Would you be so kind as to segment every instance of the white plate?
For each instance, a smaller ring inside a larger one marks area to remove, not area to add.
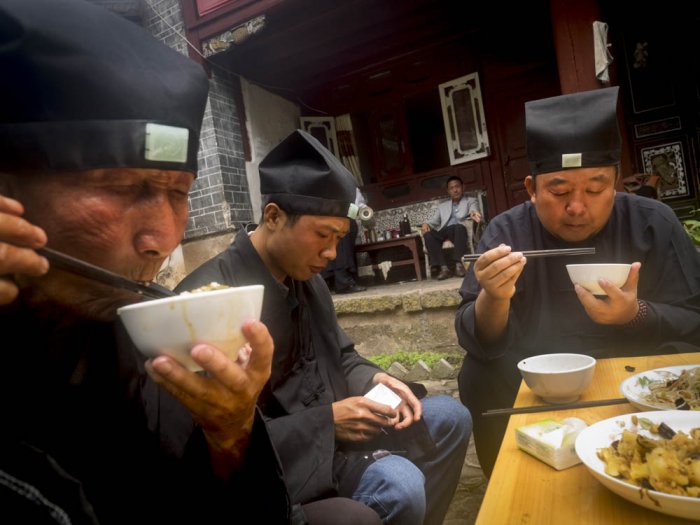
[[[675,379],[680,375],[682,371],[695,368],[699,365],[684,365],[680,366],[672,366],[660,368],[642,372],[628,378],[621,383],[620,389],[622,394],[629,402],[640,410],[670,410],[666,406],[648,401],[645,398],[650,392],[647,386],[641,383],[642,378],[652,381]]]
[[[612,442],[620,437],[624,428],[631,430],[635,427],[631,421],[633,415],[639,418],[646,418],[657,424],[663,422],[676,431],[683,431],[687,433],[693,428],[700,427],[700,418],[697,412],[691,411],[670,410],[621,415],[590,425],[579,434],[575,443],[576,453],[594,477],[610,490],[622,497],[636,504],[668,515],[698,520],[700,516],[700,498],[673,495],[651,490],[645,490],[604,473],[605,464],[597,455],[597,449],[608,447]],[[652,435],[639,427],[639,433],[648,436]]]

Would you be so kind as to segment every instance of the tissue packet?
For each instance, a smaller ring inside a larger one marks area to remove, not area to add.
[[[575,441],[579,433],[587,426],[585,422],[578,418],[571,417],[560,420],[548,419],[516,428],[516,442],[519,448],[532,455],[556,469],[560,471],[582,462],[575,451]]]

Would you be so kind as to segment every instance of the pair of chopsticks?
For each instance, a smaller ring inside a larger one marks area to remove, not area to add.
[[[524,251],[520,252],[526,257],[542,257],[559,256],[582,255],[591,255],[596,253],[595,247],[586,247],[584,248],[556,249]],[[462,262],[476,261],[482,254],[478,253],[479,254],[467,254],[462,256]]]
[[[493,409],[482,413],[482,416],[494,416],[509,415],[525,413],[533,413],[582,408],[620,404],[629,402],[626,398],[612,398],[614,399],[597,400],[593,401],[575,402],[563,404],[544,405],[524,407],[500,409]]]
[[[163,298],[177,295],[176,293],[156,283],[143,283],[129,279],[100,267],[46,247],[35,250],[41,255],[47,258],[55,267],[92,280],[121,289],[125,289],[152,298]]]

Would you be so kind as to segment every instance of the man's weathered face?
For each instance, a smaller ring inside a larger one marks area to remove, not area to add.
[[[555,236],[568,242],[581,242],[591,237],[600,231],[607,222],[613,209],[615,193],[614,188],[617,170],[615,166],[575,169],[536,175],[536,181],[531,176],[527,177],[525,183],[538,217],[545,229]]]
[[[20,176],[16,178],[15,196],[25,207],[25,217],[31,222],[43,228],[48,235],[48,246],[135,280],[150,281],[155,277],[163,262],[179,244],[183,236],[188,214],[188,192],[194,179],[192,174],[186,172],[123,168],[91,170],[83,172]],[[111,301],[105,290],[91,290],[91,283],[81,280],[81,286],[69,291],[65,285],[71,280],[64,274],[53,271],[33,284],[51,299],[62,303],[83,301],[86,309],[92,301]]]
[[[348,233],[349,225],[349,219],[340,217],[303,215],[293,224],[287,222],[286,215],[282,211],[280,219],[265,248],[266,254],[261,254],[273,276],[281,281],[288,276],[296,280],[303,281],[322,271],[328,263],[336,258],[336,247],[340,239]]]
[[[460,181],[456,180],[451,180],[447,186],[447,190],[449,195],[453,201],[458,201],[462,198],[463,192],[463,185]]]

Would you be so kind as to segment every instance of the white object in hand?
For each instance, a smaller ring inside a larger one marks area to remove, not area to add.
[[[394,392],[383,384],[378,384],[370,390],[364,397],[382,404],[389,405],[393,410],[401,403],[402,399]]]

